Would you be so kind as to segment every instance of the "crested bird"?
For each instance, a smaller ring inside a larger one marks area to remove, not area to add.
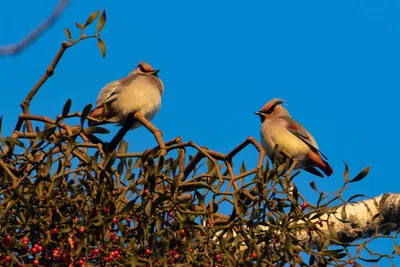
[[[332,167],[328,164],[327,159],[324,154],[320,151],[318,146],[314,138],[301,124],[294,120],[286,109],[281,105],[286,101],[276,98],[266,103],[256,114],[260,117],[262,125],[260,130],[262,145],[270,159],[273,157],[275,146],[279,144],[279,148],[289,154],[297,160],[297,164],[294,169],[303,169],[315,175],[323,177],[321,173],[314,168],[316,167],[322,170],[327,176],[331,176],[334,173]]]
[[[96,101],[96,107],[90,112],[89,116],[98,120],[98,121],[89,120],[89,126],[99,125],[109,123],[116,123],[120,126],[123,126],[128,116],[133,114],[139,112],[149,121],[153,119],[160,109],[162,97],[164,90],[164,86],[158,75],[159,70],[153,69],[151,65],[145,62],[139,62],[137,68],[130,72],[129,75],[119,80],[113,81],[109,83],[101,89]],[[130,129],[131,130],[141,126],[139,122],[135,121]]]

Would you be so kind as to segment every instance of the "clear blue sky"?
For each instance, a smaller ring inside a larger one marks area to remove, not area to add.
[[[387,192],[395,192],[398,178],[393,169],[398,165],[398,151],[400,147],[397,128],[400,62],[400,2],[392,0],[369,1],[347,0],[325,1],[255,1],[247,2],[232,0],[209,1],[111,1],[92,1],[72,1],[62,17],[46,34],[20,55],[0,59],[1,90],[3,97],[0,112],[4,114],[3,135],[10,135],[20,110],[19,105],[27,93],[45,71],[65,37],[63,28],[68,27],[76,37],[75,20],[83,23],[92,11],[106,8],[108,20],[102,34],[107,46],[107,57],[102,59],[94,40],[88,40],[67,51],[53,76],[40,91],[31,106],[31,113],[53,117],[61,112],[64,103],[70,97],[73,102],[72,110],[82,110],[85,105],[94,102],[99,91],[106,83],[124,76],[131,71],[139,60],[144,60],[161,70],[160,75],[165,85],[162,110],[152,122],[163,131],[165,139],[171,139],[177,135],[225,153],[251,134],[259,139],[259,118],[253,114],[268,100],[277,97],[287,100],[287,106],[293,117],[305,126],[314,136],[336,172],[332,178],[322,180],[303,173],[295,180],[301,191],[312,202],[316,196],[307,184],[314,179],[320,189],[335,191],[342,184],[343,160],[349,164],[352,176],[368,165],[373,165],[370,174],[365,180],[353,185],[347,192],[347,197],[360,192],[372,197]],[[56,0],[47,5],[29,1],[6,1],[0,10],[0,32],[2,44],[16,42],[50,13]],[[152,136],[142,128],[127,134],[130,151],[140,151],[155,144]],[[256,159],[255,149],[246,149],[237,162],[244,159],[254,166]],[[390,241],[376,249],[392,252]]]

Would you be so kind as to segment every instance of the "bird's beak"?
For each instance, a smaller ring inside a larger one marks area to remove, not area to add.
[[[259,111],[257,112],[253,113],[257,115],[259,116],[262,116],[264,114]]]
[[[158,77],[158,72],[159,74],[160,69],[156,70],[153,70],[152,74],[157,77]]]

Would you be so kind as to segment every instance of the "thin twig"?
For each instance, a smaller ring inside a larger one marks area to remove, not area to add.
[[[36,40],[47,30],[53,25],[54,25],[57,20],[63,12],[71,0],[60,0],[58,4],[48,18],[19,42],[15,44],[2,46],[0,48],[0,56],[4,56],[16,54],[20,52]]]

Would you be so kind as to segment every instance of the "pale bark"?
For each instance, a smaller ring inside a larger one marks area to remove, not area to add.
[[[313,232],[305,229],[298,231],[294,238],[297,239],[302,247],[306,247],[315,248],[321,239],[330,238],[330,245],[343,243],[350,244],[357,240],[369,238],[375,235],[376,233],[385,234],[398,230],[400,225],[400,194],[392,193],[386,193],[377,197],[365,200],[352,204],[347,204],[344,206],[340,206],[333,211],[311,221],[316,224]],[[342,209],[345,208],[345,222],[338,220],[342,218]],[[259,226],[260,231],[268,231],[268,227],[264,226]],[[306,222],[298,221],[298,225]],[[322,225],[316,223],[321,220]],[[264,242],[260,247],[265,246]],[[316,232],[320,232],[321,236]]]

